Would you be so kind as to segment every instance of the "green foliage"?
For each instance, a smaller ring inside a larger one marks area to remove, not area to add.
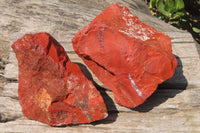
[[[193,31],[197,33],[200,33],[200,29],[196,27],[192,27]]]
[[[191,33],[195,40],[200,44],[200,20],[199,16],[200,10],[200,0],[146,0],[148,3],[153,15],[155,15],[160,19],[161,19],[170,24],[180,29],[185,30],[186,30]]]
[[[164,17],[170,20],[179,19],[183,16],[185,15],[184,7],[184,3],[183,0],[150,0],[150,1],[149,5],[151,9],[153,8],[157,8],[158,12],[162,14],[163,16],[164,14]]]
[[[150,0],[150,6],[149,4],[150,8],[150,9],[155,8],[159,1],[160,0]]]

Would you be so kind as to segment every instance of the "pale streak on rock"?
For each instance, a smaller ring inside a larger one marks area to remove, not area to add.
[[[129,75],[128,75],[131,82],[131,85],[135,90],[139,96],[143,99],[145,99],[143,94],[135,83],[133,79],[131,77],[130,72]]]
[[[150,30],[152,29],[146,28],[145,28],[137,23],[138,19],[139,20],[138,18],[134,18],[134,22],[133,19],[134,16],[133,15],[126,11],[123,11],[123,17],[122,17],[126,24],[126,26],[129,28],[124,29],[120,29],[119,32],[120,32],[127,35],[127,36],[131,37],[135,37],[137,39],[141,39],[139,40],[145,41],[151,38],[152,34],[154,34],[154,31]],[[128,15],[128,19],[127,17]]]
[[[103,24],[98,33],[97,37],[100,42],[101,45],[104,49],[104,42],[103,44],[104,36],[103,35],[105,31],[105,25]]]

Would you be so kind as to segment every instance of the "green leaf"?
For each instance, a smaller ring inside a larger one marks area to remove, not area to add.
[[[157,17],[162,20],[163,18],[164,20],[164,16],[161,14],[160,13]]]
[[[159,0],[157,8],[157,10],[165,16],[169,18],[170,15],[169,15],[168,11],[165,10],[165,6],[163,2],[163,0]]]
[[[182,0],[175,0],[175,7],[177,11],[179,10],[183,10],[184,8],[184,1]]]
[[[155,0],[150,0],[149,7],[151,9],[155,7]]]
[[[156,7],[157,5],[160,0],[156,0]]]
[[[173,13],[172,10],[174,10],[174,0],[167,0],[165,3],[165,10],[172,14]]]
[[[172,19],[178,19],[182,17],[183,15],[184,17],[184,12],[177,12],[173,14],[171,18]]]
[[[193,31],[197,33],[200,33],[200,29],[196,27],[192,27]]]
[[[186,19],[182,18],[181,21],[184,22],[189,21]]]
[[[156,8],[158,3],[160,0],[150,0],[149,6],[151,8],[149,9]]]

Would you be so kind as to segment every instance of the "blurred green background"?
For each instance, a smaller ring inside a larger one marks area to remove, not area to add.
[[[170,24],[180,29],[185,30],[191,33],[194,39],[200,44],[200,0],[148,0],[146,1],[150,9],[152,14],[160,19],[161,19]]]

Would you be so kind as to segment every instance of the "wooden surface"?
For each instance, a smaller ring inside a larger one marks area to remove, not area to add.
[[[58,0],[54,1],[48,0],[43,1],[35,0],[2,0],[0,3],[0,11],[1,15],[0,22],[0,41],[6,45],[10,45],[25,33],[46,31],[53,35],[64,47],[70,59],[74,62],[78,64],[89,79],[93,80],[105,101],[110,115],[104,120],[98,121],[91,124],[85,124],[63,127],[51,127],[45,124],[31,120],[29,120],[22,115],[20,106],[18,102],[18,96],[17,92],[18,84],[18,72],[17,61],[14,52],[10,49],[8,62],[6,65],[3,75],[6,80],[4,87],[0,92],[0,132],[5,133],[12,132],[21,132],[25,133],[30,132],[52,133],[63,132],[117,132],[139,133],[148,132],[163,132],[168,133],[175,132],[196,133],[200,132],[200,62],[198,53],[196,49],[194,41],[192,37],[189,33],[181,31],[151,16],[146,5],[140,0],[127,0],[123,1],[111,0],[90,0],[86,1],[76,0]],[[113,99],[113,94],[95,77],[73,50],[71,40],[75,34],[89,23],[97,15],[112,2],[118,2],[129,7],[133,14],[137,15],[142,21],[157,29],[159,32],[164,32],[171,37],[173,52],[178,61],[178,66],[175,75],[164,83],[160,85],[156,92],[142,105],[134,109],[125,108],[116,104]]]

